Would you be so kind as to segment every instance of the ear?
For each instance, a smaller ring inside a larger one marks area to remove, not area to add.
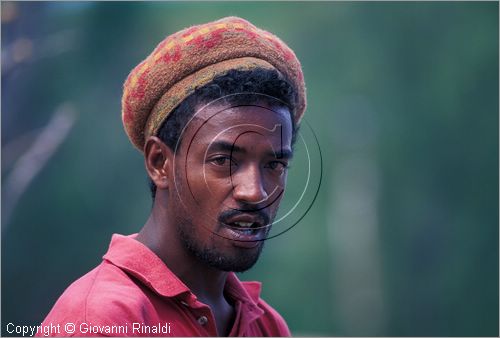
[[[169,187],[169,183],[172,174],[173,152],[162,140],[155,136],[150,136],[146,142],[144,148],[145,166],[149,176],[156,186],[160,189],[166,189]]]

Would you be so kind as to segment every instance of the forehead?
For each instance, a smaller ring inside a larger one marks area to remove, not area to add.
[[[221,104],[203,109],[197,111],[190,124],[185,131],[185,136],[189,137],[196,143],[202,142],[204,143],[213,141],[214,138],[224,138],[228,137],[232,138],[245,133],[255,133],[270,139],[278,137],[284,142],[289,143],[291,139],[292,127],[291,115],[288,109],[283,106],[271,106],[262,102],[252,104],[243,104],[237,105],[225,104]]]

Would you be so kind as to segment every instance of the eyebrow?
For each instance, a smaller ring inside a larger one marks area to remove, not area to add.
[[[232,143],[231,143],[224,141],[216,141],[211,144],[209,148],[210,151],[225,151],[235,153],[235,152],[240,153],[246,153],[246,150]]]
[[[275,153],[276,152],[268,152],[267,155],[272,157],[276,157],[278,159],[290,160],[293,156],[293,152],[289,149],[282,149],[284,148],[280,149]]]
[[[239,153],[243,154],[247,153],[247,150],[232,143],[224,141],[216,141],[211,144],[208,151],[224,151],[232,153]],[[293,158],[293,153],[290,149],[286,149],[280,148],[276,153],[272,151],[266,153],[265,155],[271,157],[275,157],[279,159],[287,160]]]

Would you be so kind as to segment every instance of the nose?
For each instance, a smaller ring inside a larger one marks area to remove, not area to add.
[[[263,202],[267,200],[268,195],[263,185],[262,177],[259,166],[251,166],[245,170],[242,170],[237,173],[233,174],[232,178],[233,182],[233,196],[237,201],[250,204],[258,204]]]

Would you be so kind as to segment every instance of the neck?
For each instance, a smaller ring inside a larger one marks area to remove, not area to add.
[[[228,272],[215,269],[198,260],[191,252],[189,252],[178,236],[172,235],[178,233],[177,229],[172,217],[169,217],[165,199],[158,194],[155,199],[152,211],[147,221],[139,233],[136,239],[145,245],[157,255],[167,266],[191,291],[201,301],[209,305],[219,304],[225,302],[224,295],[224,288]]]

